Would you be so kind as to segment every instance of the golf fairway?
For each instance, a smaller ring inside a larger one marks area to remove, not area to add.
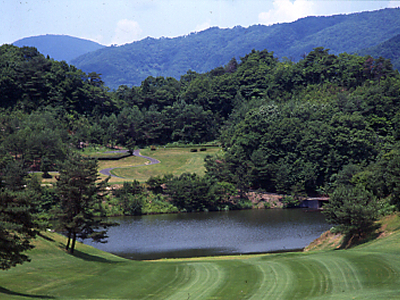
[[[321,299],[400,299],[400,235],[399,228],[386,236],[347,250],[334,250],[288,253],[164,260],[154,261],[132,261],[120,258],[80,243],[73,257],[62,249],[66,240],[61,236],[53,233],[47,233],[36,241],[36,249],[30,252],[31,262],[0,273],[0,299],[178,299]]]

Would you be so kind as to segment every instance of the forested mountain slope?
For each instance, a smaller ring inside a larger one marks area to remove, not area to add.
[[[389,211],[400,208],[400,76],[387,59],[343,53],[336,55],[321,47],[313,50],[298,62],[281,61],[271,52],[253,50],[238,61],[232,58],[226,65],[202,74],[190,71],[178,79],[148,76],[139,87],[120,86],[116,91],[109,91],[97,73],[86,74],[73,66],[44,57],[34,48],[3,45],[0,49],[0,173],[0,180],[6,187],[25,186],[24,182],[15,183],[16,173],[22,169],[47,171],[53,170],[58,161],[63,161],[68,154],[69,149],[79,149],[89,144],[112,146],[118,145],[130,149],[152,145],[181,144],[200,144],[218,140],[224,151],[215,157],[207,157],[205,161],[206,175],[202,178],[187,173],[177,178],[157,178],[153,187],[167,182],[168,196],[189,186],[187,196],[172,200],[176,207],[190,211],[221,209],[226,204],[215,195],[226,195],[226,190],[242,192],[253,189],[292,195],[287,204],[305,195],[335,193],[341,200],[344,193],[351,199],[371,199],[370,204],[360,203],[359,207],[368,208],[368,212]],[[234,207],[244,207],[238,201]],[[373,199],[384,199],[379,204]]]
[[[39,52],[56,60],[69,62],[73,59],[86,53],[100,49],[106,47],[102,45],[95,42],[75,37],[64,35],[56,35],[50,34],[46,35],[42,35],[24,38],[17,41],[12,44],[19,47],[28,46],[37,48]]]
[[[378,45],[365,49],[361,50],[357,52],[358,54],[363,56],[366,55],[370,55],[376,58],[381,57],[379,56],[384,57],[388,59],[391,59],[391,61],[393,65],[396,69],[400,70],[400,34],[399,34],[394,37]]]
[[[400,9],[385,9],[377,11],[325,17],[309,17],[298,20],[292,23],[278,24],[270,26],[256,25],[245,28],[238,26],[231,29],[212,28],[201,32],[175,38],[146,39],[118,47],[108,47],[98,51],[85,54],[73,60],[72,63],[84,71],[101,73],[104,81],[109,88],[116,88],[121,85],[138,85],[149,76],[169,76],[177,79],[189,69],[201,73],[226,64],[234,57],[238,59],[248,53],[253,49],[258,50],[269,49],[279,58],[286,57],[294,61],[300,60],[303,55],[320,46],[331,49],[331,53],[336,54],[344,52],[353,53],[358,50],[374,46],[391,38],[400,33]]]

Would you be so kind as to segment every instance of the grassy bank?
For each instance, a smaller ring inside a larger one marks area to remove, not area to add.
[[[0,273],[0,299],[25,299],[30,298],[53,299],[311,299],[400,299],[400,218],[397,216],[383,221],[380,237],[348,250],[328,250],[299,253],[290,253],[167,260],[145,262],[129,261],[79,243],[75,257],[68,254],[63,250],[65,238],[51,232],[37,239],[37,248],[31,252],[32,262]]]

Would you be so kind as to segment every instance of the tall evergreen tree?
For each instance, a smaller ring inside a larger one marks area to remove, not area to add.
[[[23,192],[15,192],[5,189],[0,192],[0,269],[6,270],[24,262],[30,261],[29,257],[26,254],[22,253],[34,247],[30,242],[36,235],[35,224],[30,213],[29,197],[27,193]]]
[[[85,158],[77,154],[71,154],[66,161],[60,164],[60,174],[57,178],[56,190],[60,198],[60,208],[57,214],[57,218],[59,222],[59,229],[66,233],[68,240],[66,246],[66,250],[73,254],[75,247],[76,239],[85,239],[90,238],[96,242],[104,242],[107,237],[107,228],[116,224],[108,221],[103,218],[101,206],[101,202],[106,193],[105,187],[108,179],[104,180],[99,183],[95,183],[98,179],[97,172],[98,165],[97,160]]]

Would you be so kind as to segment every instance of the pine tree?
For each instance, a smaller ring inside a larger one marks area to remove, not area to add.
[[[101,213],[101,202],[106,193],[105,187],[108,179],[96,184],[98,179],[97,172],[98,165],[96,160],[83,157],[77,154],[72,154],[66,161],[60,164],[59,176],[57,178],[56,190],[60,198],[60,209],[56,214],[59,225],[59,229],[65,233],[68,239],[66,246],[66,250],[73,254],[77,238],[83,240],[89,238],[96,242],[104,242],[107,237],[107,228],[116,224],[105,220]]]
[[[369,230],[378,216],[378,203],[376,197],[362,186],[341,185],[337,187],[331,196],[328,204],[324,205],[323,213],[328,223],[335,225],[336,230],[349,236],[357,236],[359,237]]]
[[[29,198],[28,194],[22,191],[18,192],[14,192],[4,188],[0,193],[0,269],[6,270],[24,262],[30,261],[29,257],[25,254],[22,253],[34,247],[30,242],[36,235],[35,224],[32,219],[30,212]]]

